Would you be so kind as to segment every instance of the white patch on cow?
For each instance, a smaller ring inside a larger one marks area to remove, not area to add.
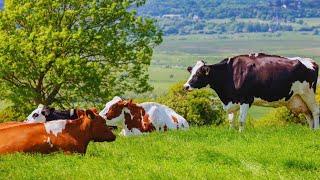
[[[314,61],[312,59],[308,58],[294,57],[290,58],[287,59],[291,60],[297,60],[299,61],[305,66],[309,69],[314,70],[314,66],[313,63]]]
[[[241,104],[240,107],[240,111],[239,118],[240,124],[239,131],[242,132],[244,130],[245,124],[247,113],[249,109],[249,104]]]
[[[55,135],[56,137],[58,134],[59,133],[63,133],[61,132],[65,129],[67,122],[67,120],[58,120],[54,121],[51,121],[44,123],[45,129],[48,134],[52,134],[51,133]]]
[[[293,96],[299,94],[302,99],[305,103],[311,112],[313,117],[314,125],[313,123],[315,129],[318,129],[319,127],[319,106],[315,99],[315,94],[312,88],[310,88],[310,86],[308,82],[306,81],[303,82],[297,81],[293,83],[291,87],[291,91],[293,92]]]
[[[188,129],[189,127],[187,120],[170,108],[164,105],[152,102],[147,102],[139,104],[139,105],[144,108],[149,117],[150,120],[157,131],[160,129],[163,130],[164,126],[166,125],[168,129],[177,129],[179,126],[179,129]],[[176,118],[177,118],[178,124],[178,125],[173,121],[172,116]]]
[[[234,128],[234,113],[232,112],[233,113],[228,113],[228,118],[230,126],[230,128]]]
[[[112,100],[106,103],[105,108],[98,114],[105,119],[106,121],[107,119],[106,114],[107,114],[111,106],[117,103],[123,99],[119,98],[121,97],[115,96]]]
[[[251,57],[252,55],[253,54],[249,53],[248,56]]]
[[[127,126],[126,124],[122,130],[121,129],[120,135],[126,136],[141,135],[142,133],[139,129],[135,128],[132,128],[130,131],[127,127]]]
[[[184,87],[187,87],[188,85],[189,89],[190,90],[194,89],[189,85],[191,84],[189,84],[193,77],[195,75],[199,68],[200,68],[205,65],[203,61],[197,61],[196,65],[192,68],[191,74],[189,78],[185,84],[184,83]]]
[[[47,142],[50,146],[52,149],[53,145],[51,142],[50,137],[48,137],[47,140],[44,141]]]
[[[75,110],[73,109],[71,109],[70,112],[70,117],[74,115],[75,114]]]
[[[230,101],[226,106],[223,102],[223,109],[228,113],[232,113],[238,110],[239,110],[239,104],[235,104]]]
[[[33,111],[32,112],[27,118],[27,121],[25,122],[31,123],[42,122],[46,122],[46,117],[41,113],[44,107],[42,104],[39,104],[37,108]]]
[[[255,55],[253,56],[258,57],[259,55],[259,53],[255,53]]]

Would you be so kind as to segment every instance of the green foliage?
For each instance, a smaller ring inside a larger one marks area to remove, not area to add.
[[[17,112],[13,107],[8,107],[4,109],[1,109],[0,112],[0,123],[4,122],[13,121],[24,121],[26,118],[23,116],[22,116],[18,113]]]
[[[303,124],[303,125],[307,124],[307,121],[304,115],[302,114],[298,115],[294,115],[288,108],[284,107],[279,107],[272,110],[265,116],[259,119],[255,122],[254,121],[254,126],[285,126],[292,123],[297,124]]]
[[[250,22],[244,22],[233,20],[228,20],[228,22],[220,23],[213,20],[206,20],[192,21],[188,19],[162,19],[164,18],[158,20],[158,25],[163,31],[165,35],[177,34],[181,35],[190,34],[216,34],[229,33],[262,32],[289,31],[293,31],[292,25],[283,24],[279,24],[274,22],[254,22],[248,21]],[[298,30],[304,31],[307,29],[309,31],[315,28],[313,27],[307,27]]]
[[[153,52],[153,47],[157,45],[162,41],[161,34],[156,28],[152,20],[137,16],[135,11],[130,7],[143,5],[144,0],[129,0],[115,1],[103,0],[99,1],[77,0],[60,0],[56,1],[46,0],[35,1],[31,0],[8,0],[5,4],[5,9],[0,12],[0,80],[1,86],[0,95],[11,101],[16,111],[25,112],[37,104],[41,103],[46,105],[69,106],[81,103],[87,106],[100,101],[104,102],[110,97],[123,94],[129,91],[137,93],[145,92],[152,89],[148,82],[148,69]]]
[[[217,98],[213,91],[209,89],[204,89],[196,90],[189,92],[185,92],[183,89],[183,83],[181,82],[172,86],[169,91],[165,96],[158,99],[157,101],[166,105],[174,109],[178,113],[184,117],[192,125],[199,125],[197,126],[215,124],[217,125],[223,122],[225,118],[225,114],[222,109],[221,102]]]

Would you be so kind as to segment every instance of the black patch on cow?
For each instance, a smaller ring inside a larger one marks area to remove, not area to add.
[[[79,118],[77,114],[77,110],[75,109],[67,110],[56,110],[53,108],[45,107],[43,111],[46,110],[50,111],[49,112],[45,117],[46,117],[46,121],[50,121],[63,119],[74,120]],[[70,116],[70,112],[73,110],[73,115]]]

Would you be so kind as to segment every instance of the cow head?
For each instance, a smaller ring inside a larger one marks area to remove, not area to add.
[[[189,78],[185,84],[184,85],[184,89],[187,90],[191,90],[195,88],[201,88],[207,86],[209,82],[209,79],[210,67],[206,65],[204,61],[197,61],[196,65],[193,67],[188,67],[187,69],[190,73],[191,74]]]
[[[47,106],[45,106],[41,104],[27,117],[27,122],[45,122],[47,121],[47,117],[55,111],[55,109]]]
[[[33,123],[36,122],[46,122],[46,117],[45,117],[46,115],[45,106],[41,104],[39,104],[39,106],[33,111],[32,112],[27,118],[27,122]]]
[[[107,103],[106,104],[105,108],[98,114],[105,119],[107,124],[107,125],[114,126],[118,125],[121,121],[122,123],[124,119],[124,112],[123,114],[124,106],[125,108],[127,102],[121,99],[121,98],[117,96]]]
[[[112,133],[111,128],[109,128],[106,124],[106,120],[104,119],[99,115],[97,113],[96,109],[88,109],[90,110],[86,110],[86,115],[91,121],[90,120],[91,128],[91,136],[93,141],[98,142],[108,141],[109,142],[114,141],[116,138],[116,136]]]

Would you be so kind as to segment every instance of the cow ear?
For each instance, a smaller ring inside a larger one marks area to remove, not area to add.
[[[96,115],[95,114],[92,110],[86,110],[86,113],[87,117],[91,119],[92,120],[94,120]]]
[[[43,104],[39,104],[38,107],[39,108],[44,108],[44,105]]]
[[[187,69],[191,74],[192,69],[193,68],[189,66]]]
[[[98,112],[96,108],[91,108],[90,111],[91,109],[94,113],[98,114]]]

